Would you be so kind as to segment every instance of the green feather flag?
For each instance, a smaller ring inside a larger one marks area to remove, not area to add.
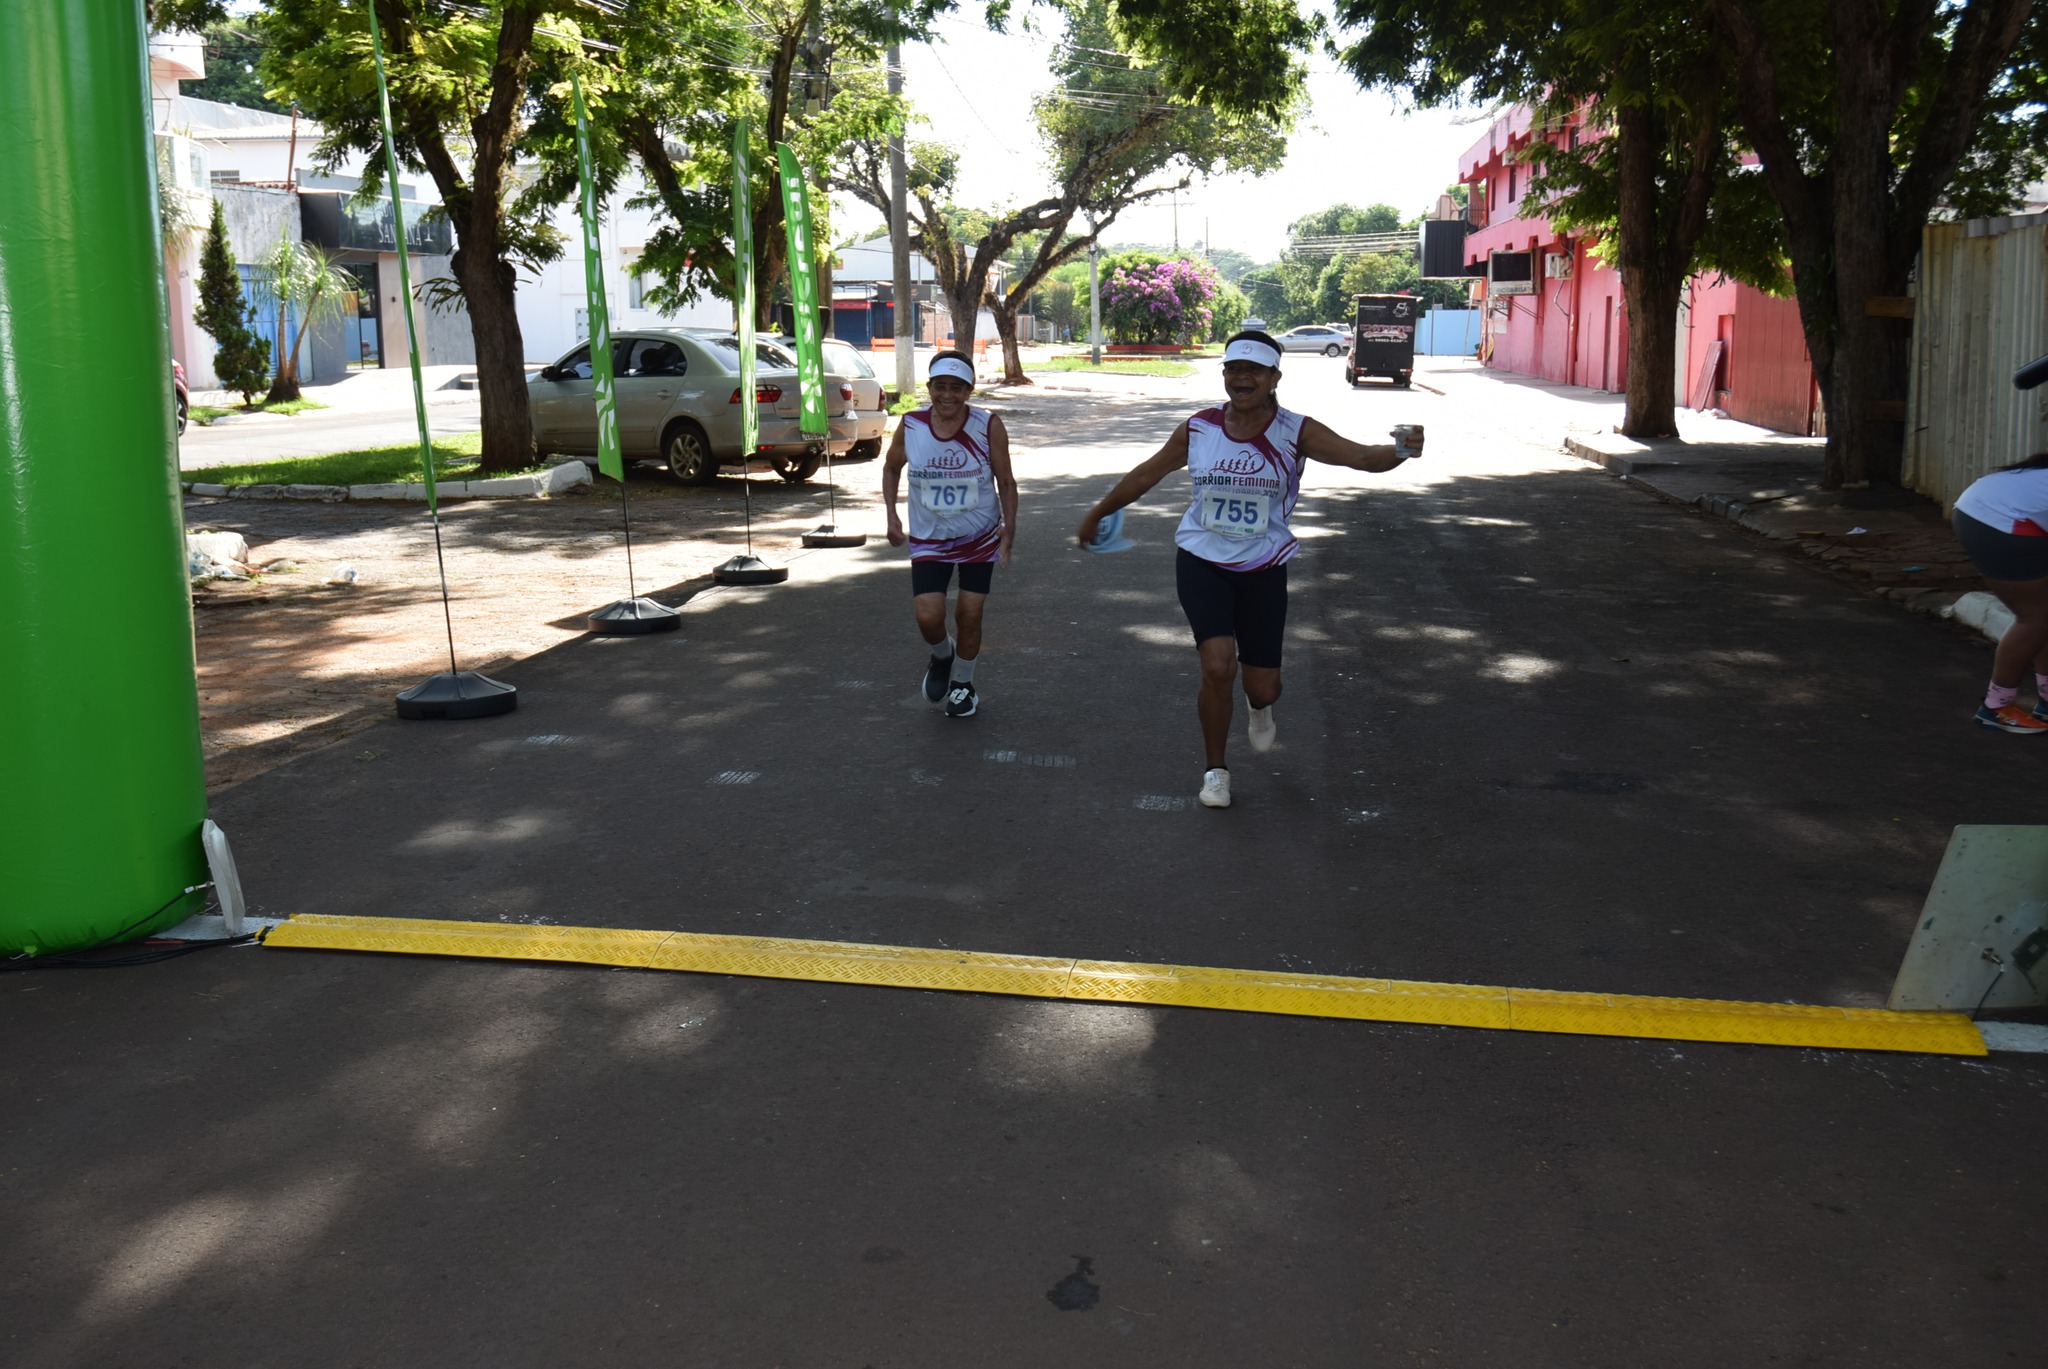
[[[802,431],[807,437],[826,438],[830,432],[824,384],[818,294],[808,189],[801,163],[785,142],[778,147],[797,344]]]
[[[733,148],[734,180],[733,188],[735,283],[741,395],[742,460],[750,460],[759,446],[755,342],[755,290],[751,200],[750,119],[744,116],[736,119]]]
[[[431,513],[438,513],[435,464],[425,407],[420,348],[410,283],[406,230],[380,27],[373,0],[365,6],[371,35],[386,163],[386,186],[393,212],[395,244],[400,278],[400,302],[407,330],[426,503]]]
[[[618,481],[625,481],[616,408],[616,383],[610,342],[608,313],[599,240],[596,189],[585,102],[577,73],[572,69],[570,73],[576,123],[577,150],[581,192],[580,199],[592,373],[598,437],[598,463],[600,471]]]

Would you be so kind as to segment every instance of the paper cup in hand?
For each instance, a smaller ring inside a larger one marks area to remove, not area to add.
[[[1088,544],[1088,550],[1097,553],[1114,553],[1130,550],[1135,544],[1131,539],[1120,536],[1124,521],[1123,510],[1117,510],[1103,517],[1099,522],[1095,539]]]
[[[1420,456],[1422,450],[1424,430],[1423,425],[1404,425],[1395,426],[1391,431],[1397,456],[1402,459],[1412,459]]]

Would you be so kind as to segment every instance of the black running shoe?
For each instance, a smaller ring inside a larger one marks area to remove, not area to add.
[[[923,677],[922,687],[925,698],[932,704],[941,704],[946,700],[953,657],[932,655]]]
[[[977,695],[973,684],[968,682],[954,682],[946,697],[945,716],[959,718],[973,716],[977,710]]]

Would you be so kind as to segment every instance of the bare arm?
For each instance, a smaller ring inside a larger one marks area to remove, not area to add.
[[[1309,458],[1329,464],[1370,472],[1385,472],[1400,466],[1405,455],[1420,456],[1422,442],[1418,435],[1405,453],[1391,444],[1368,445],[1354,442],[1340,435],[1313,418],[1304,418],[1299,439],[1300,451]]]
[[[1188,428],[1184,420],[1156,454],[1126,474],[1118,483],[1084,518],[1077,532],[1077,544],[1085,548],[1095,541],[1101,519],[1139,499],[1175,470],[1185,468],[1188,458]]]
[[[899,420],[893,434],[886,454],[882,479],[882,489],[886,512],[888,541],[893,546],[903,546],[908,540],[897,511],[897,502],[900,478],[907,462],[903,423]]]
[[[1005,566],[1009,564],[1017,522],[1017,487],[1012,469],[1007,432],[999,416],[991,415],[989,422],[989,457],[997,488],[1002,517],[999,564]]]

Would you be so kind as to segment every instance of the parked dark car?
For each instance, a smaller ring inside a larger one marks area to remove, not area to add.
[[[173,359],[173,374],[175,398],[174,405],[177,434],[182,436],[188,425],[190,406],[189,391],[186,375],[181,363]]]

